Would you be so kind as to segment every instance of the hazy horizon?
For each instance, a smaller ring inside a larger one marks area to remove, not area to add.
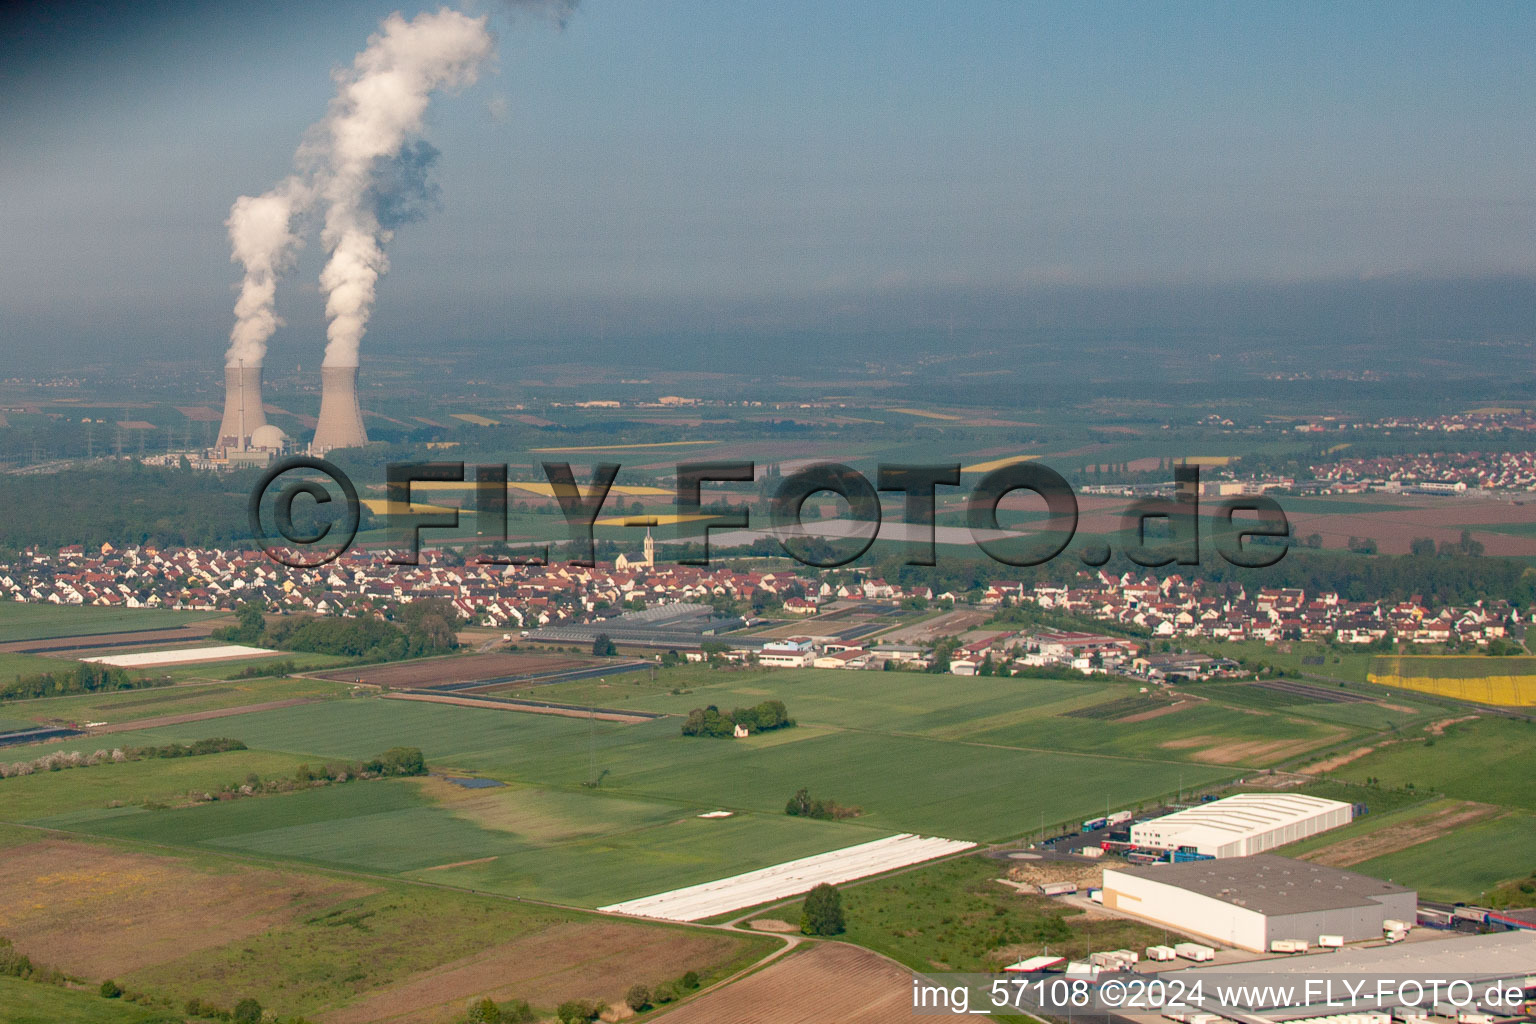
[[[434,208],[394,237],[364,352],[406,353],[416,341],[537,351],[539,343],[674,334],[696,338],[937,331],[936,347],[967,332],[1052,330],[1283,339],[1526,337],[1536,292],[1536,142],[1520,125],[1536,97],[1524,50],[1536,12],[1516,5],[1147,9],[1125,4],[1088,11],[1043,5],[639,5],[587,0],[560,30],[536,3],[463,5],[489,15],[498,50],[494,73],[431,106],[423,136],[437,150]],[[19,142],[0,151],[0,327],[18,367],[157,358],[219,361],[239,279],[223,224],[234,198],[267,190],[287,172],[306,129],[325,115],[335,69],[348,65],[388,13],[436,9],[356,0],[297,12],[285,5],[23,5],[8,11],[0,62],[0,130]],[[324,333],[320,241],[313,229],[296,267],[281,281],[272,358],[283,365],[319,362]]]

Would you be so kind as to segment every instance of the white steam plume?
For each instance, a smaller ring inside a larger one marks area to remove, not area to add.
[[[379,276],[388,269],[383,247],[394,233],[380,221],[376,177],[380,168],[399,158],[409,137],[419,132],[432,92],[471,85],[493,48],[485,17],[473,18],[446,8],[407,20],[397,13],[388,17],[350,69],[338,74],[338,88],[320,142],[325,162],[319,194],[327,204],[322,239],[330,257],[319,279],[327,294],[328,338],[324,366],[357,366],[360,343],[366,329]]]
[[[225,365],[262,366],[268,341],[281,322],[274,312],[277,278],[291,265],[294,252],[303,241],[292,229],[293,218],[308,206],[313,196],[313,186],[297,176],[291,176],[262,196],[241,196],[234,202],[226,223],[232,247],[231,261],[241,263],[244,271],[240,294],[234,309],[235,319]]]

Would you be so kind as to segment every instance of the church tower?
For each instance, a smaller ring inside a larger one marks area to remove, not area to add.
[[[647,567],[654,567],[655,563],[655,545],[649,527],[647,527],[647,533],[643,545],[643,560],[642,564]]]

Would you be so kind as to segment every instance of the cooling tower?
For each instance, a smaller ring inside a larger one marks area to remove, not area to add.
[[[368,441],[356,393],[357,366],[322,366],[322,397],[317,427],[311,446],[312,451],[321,454],[333,449],[362,446]]]
[[[225,377],[226,394],[223,415],[218,437],[218,447],[241,449],[247,446],[250,435],[258,428],[266,425],[261,392],[262,367],[227,366]]]

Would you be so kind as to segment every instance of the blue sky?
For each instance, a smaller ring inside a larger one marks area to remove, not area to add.
[[[1536,264],[1536,76],[1528,71],[1536,8],[1525,4],[1034,4],[981,0],[939,3],[586,0],[564,28],[483,0],[498,38],[498,70],[462,95],[437,100],[426,137],[437,147],[441,208],[395,238],[372,329],[384,337],[437,329],[459,340],[492,340],[507,321],[524,337],[545,322],[619,324],[639,304],[654,317],[743,303],[783,324],[855,297],[928,289],[1017,291],[1042,286],[1186,286],[1387,276],[1531,276]],[[277,4],[256,2],[207,10],[188,3],[101,5],[7,26],[0,81],[0,331],[24,348],[94,338],[132,345],[205,337],[215,353],[227,334],[236,273],[222,223],[235,196],[261,192],[285,173],[304,129],[325,113],[332,68],[348,63],[385,14],[426,8],[364,2]],[[279,298],[289,323],[274,348],[320,330],[315,240]]]

